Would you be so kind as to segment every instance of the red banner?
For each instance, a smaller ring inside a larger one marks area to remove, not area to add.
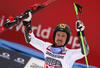
[[[36,37],[42,40],[47,41],[53,43],[53,31],[54,27],[58,24],[63,23],[68,24],[71,29],[72,33],[69,41],[67,47],[70,48],[75,48],[79,47],[79,44],[77,42],[78,38],[76,34],[77,33],[75,27],[75,23],[77,19],[76,16],[73,3],[76,2],[81,5],[83,6],[83,13],[79,15],[80,20],[83,21],[84,25],[86,26],[85,33],[86,38],[89,45],[90,51],[89,55],[87,56],[88,58],[89,65],[91,65],[95,66],[100,67],[99,62],[100,58],[99,52],[100,54],[99,47],[100,49],[99,37],[100,39],[99,24],[100,26],[99,21],[100,12],[99,5],[100,1],[98,0],[94,1],[94,0],[89,1],[89,0],[58,0],[58,1],[47,7],[34,14],[32,18],[32,29]],[[4,22],[8,17],[8,16],[12,15],[13,17],[18,16],[20,16],[25,10],[30,9],[30,6],[34,5],[36,3],[43,3],[48,0],[28,0],[21,1],[15,0],[4,0],[0,2],[0,27],[3,26]],[[5,32],[1,34],[0,33],[0,38],[10,41],[25,45],[26,46],[33,48],[35,48],[25,42],[23,31],[24,30],[23,25],[22,23],[19,23],[15,31],[15,27],[11,27],[10,29]],[[77,62],[84,63],[85,65],[85,60],[84,58],[82,59],[75,62]]]

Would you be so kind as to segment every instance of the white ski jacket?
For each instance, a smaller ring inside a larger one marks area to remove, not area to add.
[[[84,56],[81,52],[81,48],[79,49],[71,49],[65,48],[65,51],[59,54],[54,53],[50,50],[50,46],[51,48],[52,44],[48,42],[45,42],[35,37],[33,33],[30,33],[31,37],[31,41],[29,43],[36,48],[40,50],[44,53],[45,59],[45,63],[44,68],[72,68],[73,65],[75,61],[84,57]]]

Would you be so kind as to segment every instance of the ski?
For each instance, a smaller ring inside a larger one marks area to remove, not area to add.
[[[5,23],[7,24],[5,24],[1,27],[0,28],[0,35],[2,33],[11,27],[15,25],[16,27],[18,23],[24,19],[28,17],[28,14],[22,14],[21,16],[17,16],[14,18],[11,16],[10,15],[6,21],[5,19]],[[42,4],[38,3],[33,5],[32,7],[31,5],[31,9],[25,10],[32,13],[33,14],[48,6],[57,1],[58,0],[50,0],[46,1],[46,2]]]

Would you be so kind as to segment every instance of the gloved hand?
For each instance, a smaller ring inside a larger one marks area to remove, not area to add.
[[[22,16],[24,14],[27,14],[29,16],[27,18],[23,19],[23,25],[27,27],[29,27],[31,23],[32,14],[31,13],[29,10],[27,10],[23,13],[22,12]]]
[[[84,33],[85,27],[82,21],[78,20],[77,22],[76,20],[76,24],[77,36],[80,36],[80,32],[81,30],[83,37],[84,35]]]

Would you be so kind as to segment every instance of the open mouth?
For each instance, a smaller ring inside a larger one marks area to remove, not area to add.
[[[56,41],[59,43],[62,43],[62,41],[60,40]]]

